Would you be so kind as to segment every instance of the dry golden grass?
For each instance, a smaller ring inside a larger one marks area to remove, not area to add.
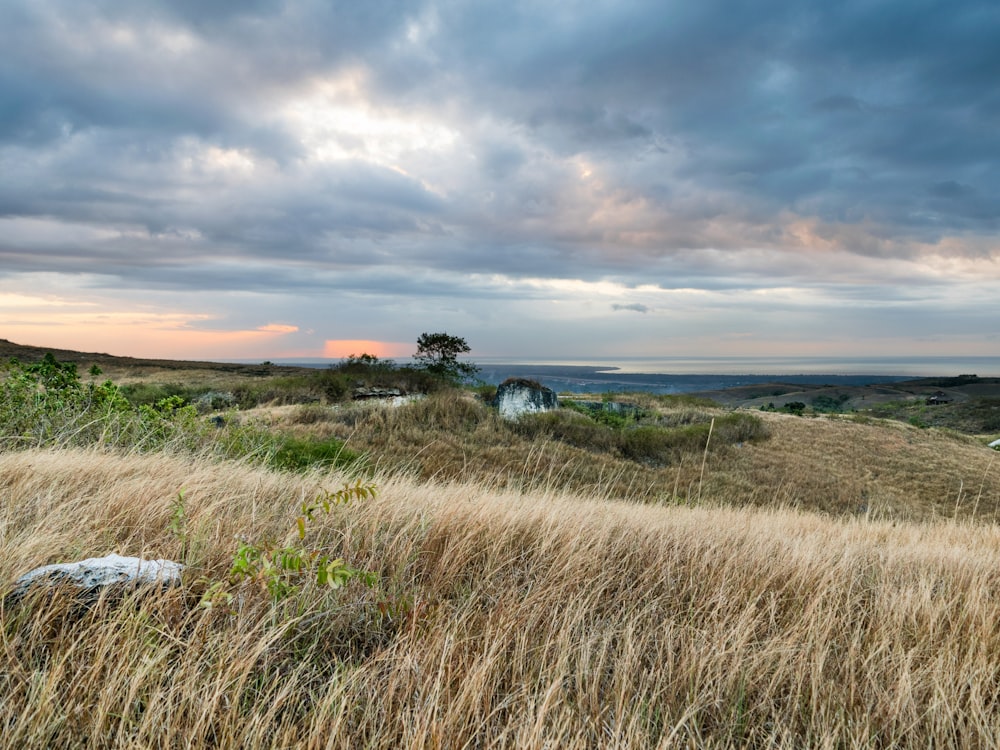
[[[381,591],[303,592],[275,606],[248,589],[229,612],[197,608],[198,576],[224,577],[237,535],[286,535],[299,504],[320,486],[337,487],[342,476],[302,477],[176,456],[125,457],[82,451],[0,453],[0,584],[36,565],[110,552],[187,560],[192,566],[183,589],[76,614],[55,603],[7,607],[0,614],[0,724],[7,747],[312,747],[357,748],[990,747],[1000,734],[1000,528],[949,521],[917,524],[747,508],[657,507],[583,499],[551,490],[523,494],[468,484],[420,483],[401,475],[379,477],[380,496],[323,520],[317,532],[352,562],[381,572]],[[188,544],[168,530],[174,499],[185,488]],[[414,603],[408,614],[383,617],[379,598]]]
[[[770,440],[728,454],[725,466],[711,463],[705,492],[722,503],[742,497],[762,506],[781,504],[838,515],[867,514],[886,519],[927,520],[976,518],[995,521],[1000,505],[1000,457],[974,438],[934,429],[924,430],[894,421],[877,419],[864,424],[842,417],[803,419],[792,415],[762,414],[772,426]]]
[[[395,471],[404,470],[422,479],[474,482],[492,487],[542,491],[558,489],[588,496],[648,503],[703,502],[719,505],[797,508],[840,516],[865,515],[888,519],[924,520],[977,518],[994,521],[1000,507],[1000,458],[979,440],[935,429],[923,430],[892,420],[855,421],[845,417],[804,418],[769,412],[751,412],[767,422],[770,438],[735,446],[713,445],[702,473],[703,450],[687,451],[668,466],[647,466],[612,454],[585,450],[554,440],[530,439],[470,398],[449,393],[436,396],[419,405],[388,409],[372,403],[332,407],[317,405],[279,407],[248,412],[245,417],[298,436],[339,437],[354,451],[368,453],[375,465]],[[659,407],[664,416],[682,415],[692,409]],[[722,416],[733,412],[701,407],[697,411]]]

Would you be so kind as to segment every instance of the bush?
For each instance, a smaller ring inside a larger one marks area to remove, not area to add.
[[[641,426],[625,432],[621,452],[624,457],[640,463],[667,463],[686,446],[693,448],[698,436],[707,435],[707,424],[704,430],[699,426],[668,430],[654,426]]]
[[[837,413],[842,412],[845,404],[850,398],[850,394],[840,394],[835,397],[823,394],[812,399],[812,407],[814,411],[825,413]]]
[[[286,437],[280,440],[278,447],[269,460],[270,465],[278,469],[292,471],[305,471],[311,469],[327,469],[337,467],[346,468],[356,466],[361,456],[345,448],[344,443],[334,438],[322,440],[312,440]]]
[[[236,399],[233,393],[229,392],[211,391],[203,393],[193,400],[193,404],[199,413],[204,414],[210,412],[231,409],[236,406]]]
[[[531,439],[546,437],[560,441],[576,447],[597,452],[608,452],[619,449],[622,439],[617,431],[605,425],[599,424],[587,415],[564,409],[554,411],[524,415],[514,423],[516,430],[526,438]]]
[[[492,405],[496,402],[497,386],[489,384],[483,383],[471,389],[484,404]]]
[[[132,404],[136,406],[147,405],[152,405],[164,399],[178,395],[188,402],[195,395],[192,389],[177,383],[154,384],[148,383],[130,383],[120,387],[119,392]]]
[[[726,445],[765,440],[770,437],[770,429],[766,423],[754,414],[746,412],[736,412],[716,418],[712,438],[713,443],[726,444]]]
[[[714,426],[711,421],[667,429],[656,426],[642,426],[625,431],[622,452],[624,457],[643,463],[665,463],[679,458],[682,453],[704,451],[707,443],[709,451],[725,446],[766,439],[771,435],[767,425],[754,414],[739,412],[714,418]]]
[[[145,452],[163,449],[214,452],[227,457],[265,460],[276,451],[274,440],[266,431],[252,427],[234,427],[221,430],[199,417],[194,407],[185,404],[185,397],[176,394],[134,406],[110,380],[102,384],[80,382],[75,366],[65,366],[49,354],[40,364],[27,366],[12,361],[0,373],[0,449],[43,447],[96,446],[136,452]]]

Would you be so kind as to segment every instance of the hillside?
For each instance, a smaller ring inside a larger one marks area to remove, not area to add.
[[[186,378],[201,372],[204,379],[206,373],[257,378],[300,372],[308,368],[284,366],[267,363],[257,364],[246,364],[180,360],[146,359],[99,353],[92,353],[23,345],[0,339],[0,361],[15,359],[28,363],[41,361],[46,354],[50,353],[60,361],[77,364],[80,370],[84,372],[96,364],[106,375],[130,381],[141,379],[160,378],[171,372],[184,373]]]
[[[935,429],[921,429],[891,420],[855,419],[836,415],[810,418],[767,412],[745,413],[763,422],[762,439],[726,444],[718,433],[706,454],[703,441],[658,460],[628,460],[604,443],[607,434],[596,430],[580,435],[553,421],[517,426],[506,424],[484,405],[448,393],[409,406],[386,411],[366,404],[327,410],[292,406],[254,410],[243,415],[246,420],[258,420],[276,430],[302,436],[337,437],[353,450],[370,455],[375,465],[425,479],[476,481],[488,486],[570,491],[635,502],[796,508],[837,515],[923,520],[970,516],[994,518],[1000,506],[1000,462],[981,440]],[[706,426],[710,419],[722,419],[733,412],[711,407],[670,406],[669,402],[656,410],[662,420],[695,420]]]
[[[980,438],[857,414],[806,415],[725,407],[699,397],[634,395],[623,412],[577,405],[507,423],[477,393],[445,387],[401,404],[352,400],[341,388],[362,378],[392,382],[402,374],[379,366],[277,374],[196,363],[102,360],[122,386],[82,379],[42,351],[37,368],[8,366],[0,382],[0,593],[34,566],[114,553],[180,561],[188,566],[178,589],[104,595],[95,603],[47,592],[4,600],[0,608],[0,724],[9,747],[105,747],[564,748],[988,746],[1000,732],[998,538],[1000,463]],[[237,387],[248,408],[214,404],[219,386]],[[84,369],[92,355],[70,354]]]
[[[487,486],[538,491],[567,491],[633,502],[798,508],[836,515],[921,520],[976,517],[994,519],[1000,499],[1000,470],[985,442],[999,434],[971,430],[976,438],[895,419],[871,418],[877,407],[903,418],[910,410],[929,419],[978,407],[984,423],[995,415],[988,378],[958,383],[935,380],[852,389],[857,404],[869,402],[869,411],[795,416],[777,411],[725,408],[719,402],[754,404],[765,398],[773,401],[804,399],[825,393],[823,388],[778,394],[778,385],[711,394],[715,402],[692,396],[621,396],[645,413],[641,422],[605,424],[569,410],[508,424],[472,393],[448,390],[399,408],[386,409],[377,402],[350,402],[349,387],[365,380],[396,377],[392,372],[361,368],[340,374],[325,370],[111,358],[102,361],[128,398],[146,403],[175,394],[206,409],[214,402],[229,425],[206,440],[252,442],[265,451],[286,446],[282,465],[310,465],[315,457],[362,456],[364,464],[426,480],[477,482]],[[918,397],[919,389],[942,389],[962,396],[953,403],[929,407]],[[46,350],[8,346],[7,353],[38,360]],[[94,355],[69,352],[66,359],[84,366]]]
[[[226,581],[238,540],[295,540],[294,519],[303,498],[345,481],[344,474],[298,476],[179,455],[122,456],[79,450],[0,452],[0,585],[34,565],[110,551],[187,561],[186,586],[117,608],[110,600],[83,617],[55,604],[0,610],[3,741],[13,747],[557,747],[564,748],[989,746],[1000,731],[995,675],[1000,673],[997,527],[834,519],[786,510],[643,507],[553,492],[524,494],[463,483],[424,483],[396,475],[375,477],[379,495],[319,520],[307,540],[381,576],[373,589],[356,583],[338,591],[301,581],[298,593],[274,603],[253,580],[237,586],[227,604],[210,585]]]
[[[1000,433],[1000,378],[991,377],[916,378],[895,383],[858,386],[803,385],[778,382],[713,391],[704,391],[696,394],[726,406],[757,409],[782,409],[795,402],[818,412],[857,413],[909,422],[921,427],[943,427],[970,434]]]

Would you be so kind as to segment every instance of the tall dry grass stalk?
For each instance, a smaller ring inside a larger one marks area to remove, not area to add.
[[[277,605],[247,588],[227,612],[197,608],[198,576],[224,577],[237,535],[284,537],[302,499],[343,477],[300,477],[177,456],[120,457],[80,450],[0,454],[0,584],[36,565],[108,552],[187,559],[191,566],[183,589],[74,612],[56,601],[6,608],[0,615],[0,728],[7,747],[604,748],[757,747],[990,747],[1000,734],[1000,528],[951,522],[912,524],[833,519],[787,511],[644,506],[592,501],[551,491],[542,496],[464,484],[419,484],[403,476],[382,476],[379,497],[324,519],[317,533],[355,564],[380,571],[381,588],[322,592],[309,589]],[[186,489],[187,544],[168,530],[173,504],[180,488]]]

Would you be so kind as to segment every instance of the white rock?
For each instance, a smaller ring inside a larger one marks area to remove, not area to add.
[[[1000,448],[1000,439],[998,439],[988,444],[988,447],[995,448]]]
[[[166,586],[180,583],[183,565],[169,560],[148,560],[111,554],[105,557],[86,559],[78,562],[48,565],[34,569],[18,578],[15,584],[14,595],[24,594],[34,583],[52,585],[67,584],[83,589],[94,589],[114,584],[137,583],[161,583]]]
[[[516,419],[525,414],[531,414],[549,411],[558,408],[558,399],[554,391],[533,381],[520,378],[509,378],[498,386],[495,402],[501,417],[510,420]]]

